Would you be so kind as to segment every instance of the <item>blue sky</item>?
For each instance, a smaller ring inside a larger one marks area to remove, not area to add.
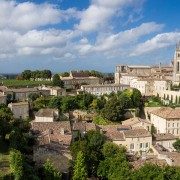
[[[180,17],[180,5],[179,0],[86,0],[28,0],[30,1],[18,0],[14,1],[8,0],[0,0],[0,73],[15,72],[20,72],[26,69],[49,69],[55,72],[68,71],[72,69],[94,69],[106,72],[113,72],[116,64],[160,64],[158,63],[169,64],[173,57],[175,45],[180,39],[180,25],[179,21]]]

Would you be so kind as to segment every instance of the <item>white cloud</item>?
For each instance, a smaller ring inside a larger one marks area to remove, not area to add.
[[[19,46],[24,47],[22,46],[35,47],[45,47],[56,46],[63,45],[69,40],[78,35],[78,32],[70,30],[66,30],[62,31],[63,30],[48,29],[50,30],[44,30],[40,31],[34,30],[28,32],[17,39],[16,44]]]
[[[81,16],[81,20],[77,28],[83,31],[93,31],[106,27],[107,30],[107,28],[109,20],[111,19],[113,15],[123,15],[123,8],[127,6],[134,6],[134,4],[138,4],[140,5],[145,0],[115,0],[111,1],[107,0],[93,0],[91,5],[85,10],[83,11]]]
[[[124,46],[128,44],[134,43],[136,41],[141,37],[148,34],[159,31],[162,29],[163,25],[159,24],[157,24],[154,22],[150,22],[148,23],[144,23],[137,27],[132,29],[123,31],[116,34],[112,34],[103,36],[99,39],[98,39],[96,44],[95,46],[95,50],[100,51],[105,51],[113,49],[114,51],[114,48],[118,48],[120,46]]]
[[[180,38],[180,32],[170,32],[168,33],[162,33],[157,35],[151,39],[146,41],[146,42],[138,44],[137,47],[136,47],[131,55],[134,56],[138,56],[144,54],[149,53],[156,50],[170,46],[175,44]]]
[[[79,12],[72,8],[65,10],[61,10],[59,9],[54,5],[43,3],[45,4],[36,4],[31,2],[17,3],[14,1],[9,1],[1,0],[0,5],[0,29],[12,29],[20,31],[26,31],[31,30],[35,28],[42,27],[47,25],[51,25],[59,23],[63,20],[66,20],[72,17],[77,17],[79,16]]]

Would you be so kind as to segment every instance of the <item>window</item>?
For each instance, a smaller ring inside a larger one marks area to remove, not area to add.
[[[143,146],[143,143],[140,143],[140,150]]]
[[[146,148],[148,148],[148,143],[146,143]]]
[[[173,122],[172,127],[174,127],[174,123]]]
[[[134,143],[133,143],[131,144],[130,145],[130,149],[134,149]]]
[[[180,68],[180,63],[178,61],[177,66],[177,72],[179,72]]]

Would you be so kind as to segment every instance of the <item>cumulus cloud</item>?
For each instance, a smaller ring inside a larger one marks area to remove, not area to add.
[[[149,53],[156,50],[170,46],[175,44],[180,38],[180,32],[170,32],[168,33],[162,33],[157,35],[151,39],[146,41],[142,43],[139,43],[131,55],[132,56],[138,56],[144,54]]]
[[[132,29],[123,31],[116,34],[105,35],[105,37],[102,36],[99,40],[98,38],[96,45],[95,50],[100,51],[105,51],[113,49],[117,47],[122,46],[133,43],[141,37],[145,35],[150,34],[154,32],[160,31],[162,29],[163,25],[161,24],[157,24],[154,22],[150,22],[148,23],[144,23],[137,27]]]
[[[83,31],[93,31],[98,30],[105,27],[107,28],[108,22],[112,17],[112,16],[117,14],[119,15],[123,15],[123,8],[129,6],[135,6],[133,5],[137,4],[141,5],[144,0],[115,0],[111,1],[107,0],[92,0],[92,4],[87,9],[83,11],[81,15],[81,19],[79,25],[77,25],[77,28]]]
[[[80,13],[73,8],[65,10],[61,10],[56,7],[55,5],[47,4],[48,3],[40,4],[36,4],[31,2],[17,3],[14,1],[9,1],[1,0],[0,7],[0,29],[12,29],[20,31],[26,31],[31,30],[35,28],[42,27],[47,25],[51,25],[59,23],[64,20],[66,20],[72,17],[74,17],[78,18],[79,14]]]

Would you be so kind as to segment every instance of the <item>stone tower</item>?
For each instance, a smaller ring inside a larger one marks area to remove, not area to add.
[[[127,66],[125,65],[117,65],[115,69],[115,84],[120,84],[121,74],[122,73],[126,73],[127,71]]]
[[[173,61],[173,84],[175,85],[179,85],[180,81],[180,41],[176,46],[176,48]]]

